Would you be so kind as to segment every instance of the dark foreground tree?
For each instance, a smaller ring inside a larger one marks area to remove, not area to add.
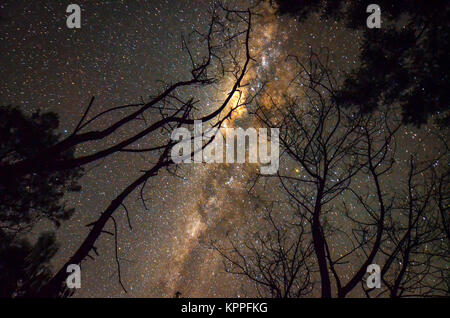
[[[51,259],[56,253],[58,248],[56,244],[54,234],[49,232],[42,233],[35,244],[33,246],[27,239],[19,238],[13,234],[0,230],[0,298],[36,297],[43,286],[49,281],[52,276],[52,272],[49,263]]]
[[[12,231],[19,231],[28,229],[43,217],[49,219],[58,225],[60,221],[68,219],[74,210],[66,208],[61,200],[66,191],[79,191],[80,187],[77,182],[82,173],[82,169],[76,167],[71,169],[54,171],[37,171],[20,178],[11,179],[7,178],[0,178],[0,223],[2,227]],[[59,122],[56,113],[47,113],[43,114],[36,112],[28,116],[17,108],[9,106],[0,107],[0,115],[2,119],[0,123],[0,166],[10,166],[20,162],[28,160],[38,155],[42,150],[54,146],[61,137],[57,132]],[[74,156],[74,148],[68,148],[58,156],[62,160],[72,160]]]
[[[287,298],[300,298],[311,294],[314,287],[312,273],[314,267],[312,255],[314,251],[307,229],[302,223],[289,223],[273,214],[274,204],[263,209],[263,224],[259,226],[254,225],[257,229],[245,234],[242,244],[228,236],[230,242],[213,242],[212,247],[224,258],[224,268],[227,273],[246,277],[255,287],[260,297]]]
[[[296,224],[309,225],[302,235],[303,245],[296,260],[311,265],[311,260],[304,260],[302,255],[308,255],[307,242],[313,242],[313,266],[301,266],[322,287],[315,293],[327,298],[354,295],[401,297],[448,295],[448,269],[450,241],[448,235],[448,149],[446,132],[442,134],[440,151],[427,159],[423,154],[405,158],[404,152],[399,151],[398,136],[403,127],[400,118],[400,110],[393,107],[380,107],[375,111],[365,114],[342,107],[332,98],[337,83],[329,67],[327,50],[319,54],[312,53],[304,61],[294,56],[293,60],[299,70],[292,81],[293,93],[280,101],[268,98],[273,104],[258,104],[256,115],[266,127],[278,127],[280,131],[280,147],[286,155],[284,159],[287,169],[280,167],[278,175],[279,183],[298,219]],[[240,272],[253,273],[253,277],[264,277],[268,271],[257,262],[250,262],[255,254],[259,255],[258,260],[271,259],[273,280],[285,281],[287,271],[276,270],[277,266],[282,266],[286,246],[278,244],[279,236],[268,234],[270,242],[260,239],[263,248],[256,254],[254,247],[233,245],[233,249],[227,253],[221,252]],[[368,290],[365,283],[368,265],[379,264],[383,288]],[[295,242],[295,234],[288,234],[288,239]],[[266,180],[268,176],[258,176],[258,180]],[[296,277],[297,282],[301,285],[301,277]],[[264,287],[265,282],[261,280],[259,284]]]
[[[18,179],[8,179],[0,178],[0,297],[32,297],[37,295],[39,291],[51,278],[51,269],[49,262],[57,250],[54,233],[50,232],[42,233],[33,245],[26,236],[36,223],[44,219],[49,220],[58,227],[62,221],[67,220],[72,214],[74,209],[66,207],[63,199],[64,193],[81,190],[78,181],[82,174],[82,168],[73,168],[61,171],[42,171],[30,174]],[[16,107],[4,106],[0,110],[0,165],[8,165],[25,160],[37,155],[41,150],[52,146],[58,142],[60,136],[57,132],[59,122],[56,114],[35,112],[28,116]],[[59,156],[65,160],[71,160],[74,155],[73,149],[68,149]]]
[[[366,20],[370,13],[365,12],[367,7],[373,1],[357,1],[335,0],[326,1],[314,0],[276,0],[271,2],[277,4],[279,13],[296,16],[303,23],[312,12],[321,13],[325,24],[334,19],[343,21],[349,28],[360,31],[362,35],[361,45],[360,64],[348,77],[341,89],[336,92],[336,100],[343,106],[352,105],[367,113],[382,105],[400,104],[404,122],[419,125],[425,123],[431,115],[436,115],[438,120],[442,121],[443,126],[447,126],[449,122],[450,89],[448,89],[450,62],[448,52],[450,48],[450,28],[448,22],[450,18],[450,3],[444,0],[430,1],[420,1],[408,0],[396,1],[384,0],[375,2],[381,7],[381,28],[368,29],[366,25]]]
[[[41,265],[45,270],[45,277],[30,294],[11,292],[7,295],[30,295],[42,297],[68,296],[65,281],[68,274],[65,269],[71,264],[79,264],[88,257],[92,258],[99,252],[95,244],[102,234],[114,235],[119,282],[123,288],[117,244],[117,224],[112,214],[120,208],[125,209],[129,221],[131,216],[124,200],[138,188],[140,195],[144,208],[148,210],[147,201],[143,194],[148,180],[164,169],[175,175],[178,170],[170,155],[174,142],[170,137],[174,129],[182,127],[190,128],[198,120],[209,126],[220,127],[236,108],[244,106],[239,96],[241,87],[246,85],[244,79],[251,61],[249,46],[251,27],[251,14],[249,10],[239,11],[228,10],[219,4],[211,12],[211,22],[205,31],[196,31],[183,40],[183,49],[192,66],[186,72],[186,78],[174,83],[166,83],[154,88],[155,93],[146,101],[103,109],[92,115],[95,105],[93,98],[69,135],[62,138],[53,134],[57,127],[56,120],[53,114],[34,115],[29,121],[18,120],[17,110],[4,107],[3,112],[9,112],[12,119],[4,122],[0,167],[0,183],[3,190],[0,194],[2,224],[6,230],[21,223],[28,223],[27,230],[38,220],[46,217],[54,221],[67,218],[70,214],[59,201],[66,190],[77,190],[75,181],[80,175],[81,168],[115,154],[123,154],[128,161],[144,155],[148,166],[141,168],[139,176],[121,191],[110,203],[94,222],[88,225],[90,232],[80,246],[56,273],[50,279],[45,257]],[[225,87],[228,91],[221,100],[216,98],[206,107],[207,102],[197,95],[201,92],[217,92],[217,86]],[[24,258],[37,248],[12,238],[7,241]],[[32,276],[33,272],[25,272],[16,276],[21,282]],[[73,152],[81,147],[85,149],[96,149],[89,152]],[[108,231],[105,227],[109,221],[114,231]],[[32,140],[40,135],[43,139],[40,143]],[[194,42],[197,52],[192,52],[190,46]],[[23,140],[22,144],[14,143],[14,139]],[[204,140],[203,147],[213,139]],[[5,246],[6,254],[12,250]],[[54,254],[46,253],[48,259]],[[97,146],[86,147],[93,144]]]
[[[147,154],[154,164],[142,170],[141,175],[127,186],[111,202],[96,220],[88,225],[91,229],[85,240],[40,292],[39,296],[50,297],[66,295],[65,282],[68,275],[66,268],[71,264],[79,264],[88,257],[92,257],[91,252],[98,253],[95,243],[102,234],[109,234],[115,237],[115,246],[119,283],[126,293],[126,289],[122,282],[119,258],[117,254],[117,226],[113,213],[120,208],[124,209],[129,220],[129,213],[124,200],[139,187],[143,208],[148,209],[143,193],[149,178],[156,176],[162,168],[173,174],[177,175],[177,168],[170,155],[174,142],[170,138],[171,132],[176,128],[192,126],[196,120],[214,127],[219,127],[230,117],[234,110],[245,105],[243,103],[251,102],[252,97],[243,102],[240,98],[232,99],[241,93],[241,87],[247,85],[243,81],[251,61],[249,45],[252,16],[250,10],[240,11],[228,10],[219,4],[212,13],[211,21],[206,33],[194,32],[192,41],[204,45],[204,55],[194,58],[186,42],[182,41],[192,64],[191,79],[168,85],[168,88],[149,102],[131,106],[138,108],[105,130],[76,134],[82,129],[106,112],[103,112],[84,123],[83,122],[89,111],[90,105],[77,126],[73,135],[49,152],[57,151],[79,141],[84,142],[103,138],[129,122],[137,119],[147,111],[154,111],[150,118],[141,117],[144,127],[141,131],[128,138],[92,155],[74,159],[74,161],[58,162],[51,166],[64,169],[68,167],[82,165],[102,158],[116,152],[123,152],[133,155]],[[201,111],[196,111],[197,105],[203,101],[192,97],[193,88],[212,89],[221,83],[227,82],[231,77],[233,80],[226,95],[223,100],[217,100],[211,112],[209,107],[197,106]],[[32,162],[17,166],[20,172],[32,170],[37,168]],[[111,220],[114,232],[105,231],[106,223]],[[204,141],[202,148],[214,139],[213,137]],[[147,142],[147,146],[141,145]],[[210,111],[205,113],[204,109]],[[141,141],[139,146],[137,141]]]

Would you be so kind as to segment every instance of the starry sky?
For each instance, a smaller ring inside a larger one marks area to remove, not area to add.
[[[61,134],[65,135],[72,131],[91,97],[96,96],[95,105],[99,109],[137,102],[159,91],[158,80],[176,81],[189,75],[189,60],[182,48],[181,36],[196,29],[204,30],[209,23],[211,2],[207,0],[179,1],[163,0],[141,1],[18,1],[0,2],[0,100],[2,104],[14,104],[29,112],[39,109],[59,113]],[[129,293],[124,293],[117,281],[117,271],[114,255],[114,238],[104,234],[97,245],[100,256],[84,262],[82,268],[82,287],[74,297],[172,297],[178,290],[183,296],[200,297],[240,297],[257,295],[246,280],[224,273],[221,257],[206,244],[212,240],[221,242],[232,232],[238,240],[244,229],[256,227],[259,219],[258,200],[246,190],[255,168],[247,165],[198,165],[183,166],[183,179],[164,173],[150,179],[145,189],[146,210],[136,194],[127,199],[133,230],[129,229],[123,210],[115,212],[119,228],[119,252],[123,282]],[[287,16],[278,17],[268,8],[264,8],[256,19],[251,36],[251,48],[256,60],[248,74],[249,89],[255,89],[268,77],[275,83],[269,86],[273,94],[282,94],[292,76],[286,57],[291,54],[300,56],[312,48],[329,47],[337,73],[349,70],[358,63],[358,34],[333,21],[324,21],[314,16],[302,24]],[[148,158],[134,156],[132,160],[125,154],[118,154],[88,166],[81,182],[82,192],[66,196],[67,204],[76,208],[75,214],[56,231],[61,247],[52,265],[57,268],[71,255],[89,232],[85,225],[96,219],[111,200],[130,182],[139,175],[139,170],[147,165]],[[405,161],[409,152],[425,151],[433,147],[433,140],[427,139],[429,126],[419,129],[407,127],[399,134]],[[66,24],[66,5],[77,2],[82,8],[81,29],[67,29]],[[215,90],[198,92],[206,109],[227,89],[226,85]],[[243,109],[228,125],[248,128],[253,122],[251,115]],[[273,199],[282,201],[286,199],[278,185],[269,183],[263,191]],[[93,152],[99,145],[92,144],[77,149],[78,154]],[[254,3],[245,0],[232,2],[237,8],[246,8]],[[296,167],[283,161],[280,169],[295,171]],[[36,228],[36,233],[51,226],[44,222]],[[97,124],[104,127],[115,118],[109,118]],[[123,136],[115,136],[107,142],[112,142]]]

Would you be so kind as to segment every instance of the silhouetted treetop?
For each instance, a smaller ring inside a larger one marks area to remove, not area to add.
[[[7,233],[0,229],[0,298],[10,297],[35,297],[40,289],[51,277],[51,270],[49,264],[50,259],[54,256],[58,248],[55,242],[55,234],[48,232],[42,233],[35,244],[31,244],[28,240],[22,238],[18,239],[15,235]]]
[[[402,108],[404,122],[419,125],[426,123],[430,115],[437,115],[437,119],[448,122],[449,116],[450,95],[448,87],[450,63],[448,55],[450,30],[448,22],[450,15],[450,3],[446,1],[393,1],[383,0],[377,2],[381,9],[381,28],[369,29],[366,25],[366,20],[369,15],[365,10],[372,1],[349,1],[337,0],[324,2],[316,0],[276,0],[279,14],[289,14],[297,18],[302,22],[312,13],[320,13],[323,19],[343,20],[348,28],[361,30],[362,34],[360,64],[353,72],[349,74],[342,87],[336,94],[336,100],[343,106],[348,105],[358,107],[364,112],[371,112],[381,104],[390,105],[397,102]]]
[[[0,224],[11,229],[19,230],[31,226],[39,219],[46,218],[58,225],[60,220],[66,220],[74,210],[66,208],[61,200],[66,191],[79,191],[80,187],[77,182],[82,173],[82,169],[76,168],[59,171],[39,172],[25,175],[19,178],[0,178]],[[57,115],[53,113],[44,113],[36,112],[30,115],[24,114],[20,109],[10,106],[2,106],[0,110],[0,151],[0,166],[10,164],[34,157],[41,151],[53,145],[59,141],[60,135],[57,131],[59,123]],[[70,149],[58,155],[65,159],[73,158],[74,149]]]

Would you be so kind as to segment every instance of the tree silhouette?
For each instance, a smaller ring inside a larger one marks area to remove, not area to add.
[[[224,243],[213,242],[212,247],[224,258],[224,266],[227,273],[244,276],[254,283],[260,297],[289,298],[299,298],[310,294],[313,290],[312,271],[313,266],[312,262],[313,246],[304,225],[300,223],[292,224],[288,222],[278,220],[273,214],[273,204],[264,209],[264,225],[262,229],[246,234],[242,247],[228,235],[230,247],[227,248]]]
[[[5,294],[11,296],[65,297],[70,294],[65,284],[67,265],[79,264],[93,253],[99,255],[95,243],[102,234],[114,235],[119,282],[126,293],[126,289],[122,282],[117,243],[118,239],[117,224],[113,214],[119,207],[125,210],[131,228],[129,211],[124,200],[140,187],[140,198],[145,209],[149,208],[143,195],[148,179],[154,177],[163,169],[175,176],[179,171],[169,155],[175,142],[170,139],[171,133],[176,128],[192,126],[197,119],[213,127],[220,127],[237,108],[245,106],[239,97],[244,78],[251,62],[249,44],[252,16],[250,10],[232,11],[217,3],[212,9],[210,24],[205,32],[195,31],[182,40],[183,50],[191,63],[190,76],[173,83],[161,82],[160,88],[155,87],[156,94],[145,101],[102,109],[92,116],[95,105],[93,97],[70,134],[63,138],[55,132],[59,123],[55,114],[33,114],[29,119],[17,109],[9,107],[2,108],[2,117],[7,119],[1,123],[0,180],[1,224],[7,239],[3,248],[5,255],[17,255],[15,263],[24,263],[16,269],[21,271],[9,278]],[[47,264],[49,258],[53,256],[54,250],[50,248],[53,238],[43,235],[35,247],[26,241],[16,239],[13,232],[29,230],[38,220],[45,217],[55,222],[68,218],[72,212],[59,202],[65,192],[79,189],[76,182],[81,175],[83,167],[118,153],[126,154],[129,161],[135,156],[146,156],[148,167],[141,169],[140,175],[121,191],[110,203],[95,221],[88,225],[91,229],[86,238],[74,253],[52,277]],[[201,90],[216,91],[219,85],[226,85],[227,92],[221,100],[217,99],[208,107],[197,107],[204,101],[194,97]],[[34,252],[45,247],[43,242],[48,242],[47,253],[40,259],[30,259]],[[75,149],[93,144],[97,147],[89,153],[76,154]],[[22,261],[26,258],[44,274],[38,280],[34,269]],[[114,233],[104,229],[109,220],[113,225]],[[6,259],[2,266],[17,266]],[[36,285],[21,285],[20,290],[15,287],[25,281]],[[212,141],[212,137],[204,141],[203,148]],[[190,46],[195,45],[195,53]],[[30,287],[27,292],[21,291]]]
[[[439,172],[427,162],[420,162],[412,155],[409,164],[408,174],[404,181],[403,193],[398,193],[407,199],[403,201],[399,200],[394,206],[398,214],[397,218],[391,217],[388,224],[388,234],[386,240],[381,248],[386,260],[381,270],[383,281],[387,288],[375,296],[380,296],[388,292],[390,297],[397,297],[449,295],[450,291],[448,284],[449,239],[448,214],[448,189],[449,171]],[[377,291],[371,289],[368,293]]]
[[[448,149],[445,131],[441,137],[443,152],[430,159],[410,158],[406,167],[397,150],[397,137],[403,126],[399,115],[401,110],[385,106],[366,114],[341,107],[333,97],[337,82],[330,69],[328,50],[319,53],[311,52],[305,60],[295,57],[291,58],[299,70],[292,81],[293,93],[280,100],[265,97],[256,107],[255,114],[265,127],[278,127],[280,131],[280,146],[284,153],[287,166],[294,165],[295,169],[280,169],[278,175],[279,183],[298,219],[295,223],[310,225],[303,233],[302,241],[313,243],[314,266],[308,266],[307,277],[313,273],[311,281],[319,280],[321,288],[318,292],[325,298],[334,297],[347,297],[351,292],[382,297],[442,296],[448,294],[448,262],[449,248],[448,225]],[[234,245],[231,252],[221,254],[243,272],[257,273],[252,276],[264,276],[266,269],[250,262],[252,253],[265,256],[284,255],[285,246],[277,246],[277,235],[268,235],[270,243],[258,238],[264,244],[262,250],[255,253],[253,248],[244,248]],[[364,279],[368,266],[374,263],[380,265],[383,285],[381,289],[366,290]],[[269,270],[276,280],[285,281],[285,271]],[[255,182],[269,178],[258,174]],[[297,236],[290,234],[287,239],[295,240]],[[400,174],[399,169],[406,169],[407,173]],[[304,260],[300,255],[297,260]]]
[[[125,293],[126,289],[122,282],[119,258],[117,254],[117,224],[112,214],[119,208],[123,208],[126,212],[129,220],[129,212],[124,201],[132,193],[140,187],[140,197],[145,209],[148,209],[143,193],[149,178],[156,176],[161,169],[165,169],[173,175],[177,175],[177,167],[169,156],[174,143],[169,137],[173,129],[193,125],[196,119],[213,127],[220,127],[236,109],[252,101],[251,95],[245,102],[239,98],[235,102],[232,97],[241,95],[240,87],[246,85],[243,81],[251,60],[249,45],[252,15],[250,10],[242,11],[230,10],[219,4],[213,10],[210,24],[206,33],[194,32],[192,36],[197,45],[203,44],[205,51],[204,55],[193,55],[187,41],[183,40],[183,45],[191,61],[191,79],[167,85],[166,89],[148,102],[112,108],[102,112],[88,120],[84,121],[92,105],[92,100],[71,136],[45,152],[45,158],[70,146],[105,138],[130,122],[139,118],[144,122],[144,128],[126,139],[93,154],[69,160],[56,161],[45,165],[44,169],[65,169],[84,165],[118,152],[124,152],[130,154],[147,154],[155,163],[150,167],[142,170],[142,174],[127,186],[110,203],[97,220],[87,225],[92,228],[85,240],[40,292],[39,296],[48,297],[65,296],[67,292],[65,287],[66,269],[70,264],[79,264],[88,257],[92,258],[91,251],[98,255],[95,243],[101,235],[106,233],[115,237],[115,248],[119,282]],[[218,100],[212,112],[196,114],[196,104],[201,102],[191,97],[193,87],[211,88],[229,78],[233,79],[231,87],[223,100]],[[103,115],[121,108],[137,108],[104,130],[79,133],[82,129]],[[36,157],[34,161],[19,163],[13,167],[15,172],[8,174],[13,177],[42,168],[34,163],[42,159]],[[109,219],[114,224],[114,234],[104,229]],[[154,111],[151,121],[143,116],[146,111]],[[137,142],[143,140],[148,143],[147,147],[138,146]],[[203,149],[214,139],[214,135],[202,145]],[[193,153],[200,149],[194,149]]]
[[[77,182],[82,173],[82,169],[76,167],[72,169],[56,171],[39,171],[17,179],[0,178],[0,224],[10,230],[24,230],[30,227],[39,219],[46,218],[58,225],[60,221],[68,219],[74,210],[65,207],[61,200],[66,191],[79,191],[80,187]],[[0,166],[8,166],[35,157],[44,149],[51,147],[57,143],[61,136],[56,131],[59,124],[57,114],[36,112],[29,116],[25,115],[22,111],[17,108],[9,106],[0,107],[0,115],[2,119],[0,126]],[[68,148],[58,156],[63,160],[72,160],[74,156],[74,148]]]
[[[426,123],[430,115],[435,115],[443,126],[448,126],[450,98],[447,86],[450,61],[447,53],[449,49],[450,29],[447,22],[450,17],[450,6],[448,1],[419,2],[410,0],[398,1],[378,1],[381,11],[382,25],[380,29],[370,29],[366,27],[366,20],[369,14],[365,12],[371,1],[338,1],[296,0],[275,0],[280,14],[289,14],[295,16],[302,22],[313,12],[320,12],[325,20],[332,19],[343,20],[349,28],[361,31],[362,37],[361,45],[360,64],[347,78],[335,97],[338,103],[345,106],[352,105],[364,112],[374,111],[378,106],[398,104],[402,107],[403,122],[419,125]]]
[[[26,239],[19,239],[14,235],[0,230],[0,297],[4,298],[7,297],[36,297],[41,289],[50,279],[52,274],[49,262],[57,251],[54,234],[49,232],[43,233],[39,237],[37,242],[33,245]]]
[[[64,194],[68,192],[79,191],[78,179],[82,176],[82,168],[75,167],[71,169],[60,171],[41,171],[30,174],[17,179],[0,179],[0,297],[35,297],[39,291],[51,278],[51,269],[49,262],[57,250],[54,233],[50,232],[41,233],[37,241],[34,245],[30,243],[26,236],[33,227],[39,220],[46,219],[51,221],[57,226],[72,215],[74,209],[67,208],[63,200]],[[36,112],[30,115],[24,114],[20,109],[10,106],[0,107],[0,115],[2,119],[0,126],[0,165],[10,165],[30,158],[37,155],[41,150],[52,146],[58,142],[60,135],[56,132],[59,124],[57,115],[53,113],[44,113]],[[73,149],[68,149],[59,155],[66,160],[71,160],[74,155]]]

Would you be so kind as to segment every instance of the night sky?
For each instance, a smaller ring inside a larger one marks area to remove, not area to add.
[[[196,29],[203,30],[208,26],[210,2],[206,0],[185,1],[2,1],[0,5],[0,103],[17,105],[30,113],[37,109],[59,113],[61,134],[65,135],[72,131],[93,95],[96,111],[145,99],[159,90],[157,80],[176,81],[189,76],[189,61],[182,49],[181,36]],[[206,244],[212,240],[222,242],[231,233],[238,241],[245,229],[258,226],[258,201],[246,191],[255,168],[247,165],[211,165],[199,164],[183,166],[183,178],[176,178],[164,172],[150,179],[145,189],[146,211],[136,192],[126,200],[133,229],[129,229],[124,211],[119,209],[115,214],[119,229],[119,255],[121,262],[122,280],[129,293],[124,293],[117,280],[117,269],[114,257],[114,238],[104,234],[97,244],[100,255],[94,261],[87,259],[82,265],[82,286],[75,297],[171,297],[178,291],[187,297],[233,297],[256,296],[255,291],[247,281],[224,272],[221,257]],[[278,17],[265,6],[252,27],[251,48],[256,60],[249,74],[250,87],[257,87],[266,75],[278,82],[271,88],[274,94],[281,92],[293,75],[285,56],[291,54],[302,56],[311,48],[330,47],[336,72],[347,71],[358,64],[358,33],[349,31],[339,23],[321,20],[314,16],[302,24],[288,16]],[[87,224],[95,220],[112,199],[147,166],[149,158],[137,155],[117,154],[88,166],[81,182],[82,192],[66,195],[67,204],[76,208],[75,214],[56,231],[61,247],[52,265],[57,269],[72,254],[88,233]],[[407,127],[399,134],[400,160],[407,160],[410,153],[435,152],[433,138],[427,133],[432,127],[425,126],[420,129]],[[82,7],[81,29],[67,29],[65,7],[73,2]],[[205,110],[229,88],[219,87],[215,90],[198,92]],[[275,200],[287,200],[277,184],[268,183],[268,187],[255,190],[262,196],[268,195]],[[248,127],[252,122],[251,115],[242,110],[229,125]],[[280,170],[290,172],[298,168],[282,159]],[[99,146],[94,144],[76,149],[78,154],[94,151]],[[41,222],[34,233],[51,227],[50,223]],[[339,240],[333,240],[333,249],[344,249]],[[235,2],[238,8],[248,7],[252,2]],[[113,121],[113,117],[96,124],[103,127]],[[115,135],[107,142],[113,142],[124,136]],[[358,180],[360,187],[364,188],[365,180]],[[403,174],[401,168],[395,173]]]

